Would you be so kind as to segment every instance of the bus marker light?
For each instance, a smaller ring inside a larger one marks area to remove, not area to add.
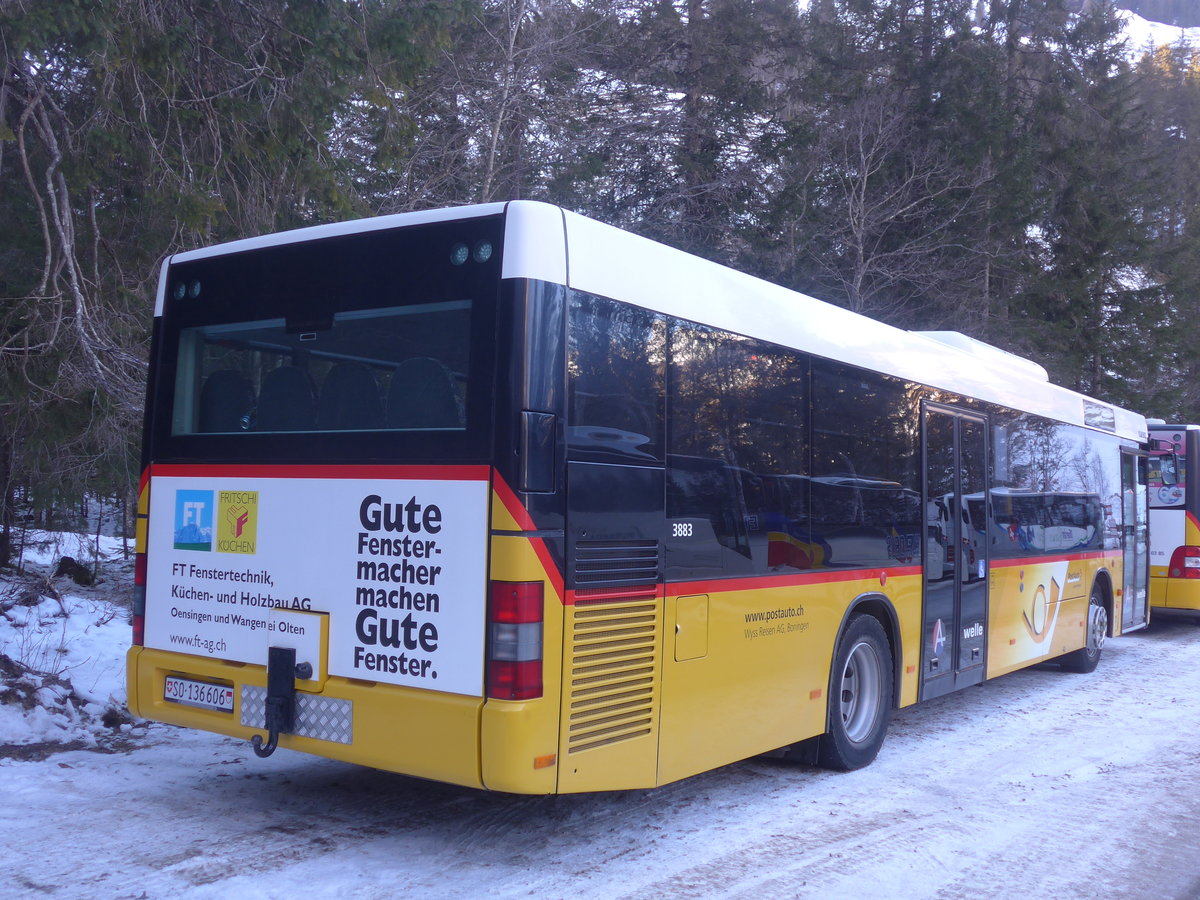
[[[557,761],[557,754],[549,754],[534,758],[534,768],[537,769],[549,768],[555,765]]]

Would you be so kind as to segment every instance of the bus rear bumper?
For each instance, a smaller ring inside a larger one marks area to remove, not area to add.
[[[1167,610],[1183,610],[1200,611],[1200,579],[1192,579],[1161,577],[1151,577],[1151,606]]]
[[[322,682],[319,691],[297,691],[297,733],[280,735],[278,746],[328,758],[425,778],[482,789],[480,754],[480,719],[484,699],[335,677]],[[139,717],[249,740],[253,735],[265,735],[261,726],[255,727],[255,705],[266,688],[266,668],[140,647],[131,648],[126,658],[129,710]],[[232,711],[204,708],[166,699],[165,689],[168,676],[233,688]]]

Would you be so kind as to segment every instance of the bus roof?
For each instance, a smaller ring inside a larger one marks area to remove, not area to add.
[[[973,340],[906,331],[560,208],[535,201],[514,201],[400,214],[313,227],[243,240],[178,254],[167,262],[179,262],[355,233],[507,213],[502,277],[536,279],[555,283],[886,374],[1019,410],[1116,434],[1141,443],[1149,436],[1143,416],[1050,383],[1037,364]],[[163,313],[164,283],[161,279],[156,315]]]

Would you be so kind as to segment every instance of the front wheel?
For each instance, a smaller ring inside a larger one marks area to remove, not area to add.
[[[1060,661],[1062,668],[1067,671],[1084,674],[1094,671],[1099,663],[1108,630],[1108,613],[1103,601],[1102,589],[1098,583],[1093,585],[1089,601],[1088,614],[1086,626],[1086,643],[1084,647],[1063,656]]]
[[[868,615],[857,615],[850,620],[838,643],[830,682],[828,732],[819,739],[818,760],[823,767],[847,771],[860,768],[872,762],[882,746],[892,711],[893,675],[892,657],[886,635],[878,620]]]

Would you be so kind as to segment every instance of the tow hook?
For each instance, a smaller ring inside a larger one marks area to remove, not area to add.
[[[251,740],[254,752],[260,758],[270,757],[277,747],[279,735],[293,732],[295,724],[296,679],[311,679],[312,669],[311,664],[305,662],[298,667],[295,661],[296,652],[294,648],[270,647],[268,651],[267,682],[267,691],[264,726],[269,734],[265,743],[260,735],[254,735]]]

